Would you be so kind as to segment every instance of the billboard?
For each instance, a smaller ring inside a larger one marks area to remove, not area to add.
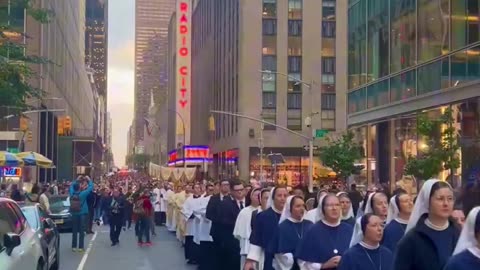
[[[176,117],[176,144],[181,143],[186,145],[190,145],[190,140],[191,118],[190,114],[191,110],[191,26],[192,2],[191,0],[177,0],[176,15],[176,25],[177,37],[176,46],[177,50],[176,57],[176,87],[176,110],[178,113]]]

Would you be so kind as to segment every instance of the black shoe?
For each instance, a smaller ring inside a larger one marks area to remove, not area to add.
[[[111,246],[116,246],[117,244],[117,242],[112,242]]]

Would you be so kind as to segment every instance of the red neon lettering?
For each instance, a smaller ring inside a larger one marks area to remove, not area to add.
[[[184,87],[186,86],[186,82],[185,77],[182,77],[182,84],[181,82],[183,88]]]
[[[180,23],[187,23],[188,22],[186,14],[183,14],[181,18],[180,19]]]
[[[186,66],[182,66],[179,70],[180,74],[184,76],[187,76],[188,74],[188,68]]]
[[[186,44],[186,36],[183,36],[182,41],[182,45],[185,46]]]
[[[180,28],[180,34],[187,34],[188,30],[188,27],[185,25],[181,25]]]
[[[188,48],[184,47],[182,47],[181,49],[180,47],[179,54],[184,57],[188,55]]]
[[[186,88],[181,88],[183,89],[180,89],[182,97],[182,98],[186,98],[185,97],[187,90]]]
[[[183,109],[186,105],[187,103],[187,101],[186,100],[180,100],[179,103]]]
[[[180,8],[181,12],[187,12],[188,8],[188,4],[185,2],[181,2],[180,4]]]

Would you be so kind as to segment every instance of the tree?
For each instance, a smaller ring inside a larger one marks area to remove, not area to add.
[[[355,165],[355,162],[362,158],[363,154],[361,145],[355,142],[353,133],[350,131],[342,134],[341,138],[334,140],[327,138],[328,145],[320,149],[320,157],[324,165],[332,169],[337,175],[340,179],[346,180],[350,175],[358,173],[358,169]]]
[[[417,131],[419,138],[425,140],[425,144],[420,147],[422,152],[416,156],[409,156],[406,164],[405,171],[406,175],[412,175],[421,180],[426,180],[437,176],[443,170],[450,170],[450,180],[455,170],[459,168],[461,164],[458,150],[460,149],[458,132],[454,126],[455,122],[454,113],[451,107],[448,107],[438,119],[430,119],[426,113],[419,114],[417,118]]]
[[[32,67],[36,65],[46,64],[51,62],[45,58],[34,55],[25,54],[26,44],[24,41],[31,38],[22,30],[16,29],[7,22],[15,20],[15,11],[10,14],[0,14],[0,106],[13,108],[13,111],[21,112],[30,107],[26,102],[27,98],[41,98],[44,92],[30,83],[31,79],[40,77]],[[40,23],[48,23],[54,14],[49,10],[34,7],[32,0],[11,0],[9,10],[25,10],[27,15]]]

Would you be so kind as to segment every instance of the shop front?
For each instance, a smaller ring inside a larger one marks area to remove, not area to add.
[[[362,145],[365,151],[365,158],[358,163],[365,166],[360,175],[355,177],[357,184],[367,185],[378,184],[390,187],[392,189],[398,186],[406,189],[411,192],[415,193],[417,188],[422,183],[417,183],[415,178],[405,174],[405,167],[410,156],[416,156],[428,151],[428,140],[442,140],[442,131],[447,127],[440,125],[439,130],[428,137],[418,133],[418,113],[414,112],[409,114],[396,116],[382,121],[357,127],[350,127],[356,136],[356,140]],[[452,125],[456,132],[460,148],[458,152],[461,162],[461,167],[452,172],[448,170],[441,171],[437,177],[442,180],[449,180],[455,187],[467,182],[480,179],[480,145],[480,103],[478,98],[458,103],[436,107],[425,112],[429,119],[438,120],[447,107],[451,108],[454,121]]]

